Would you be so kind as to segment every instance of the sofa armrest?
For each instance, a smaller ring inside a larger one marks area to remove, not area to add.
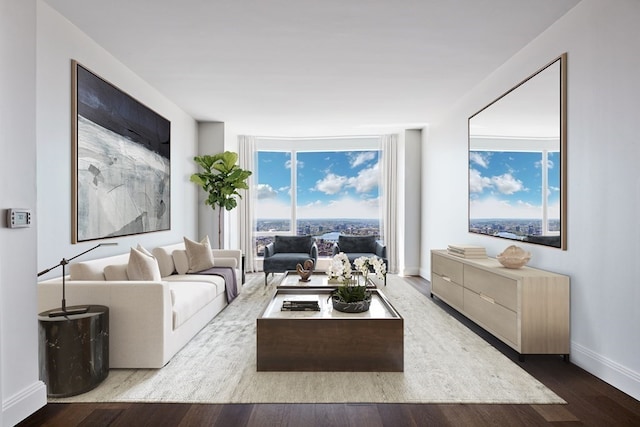
[[[332,256],[334,256],[340,253],[340,248],[338,243],[337,242],[333,244],[332,251]]]
[[[375,247],[375,254],[381,258],[386,259],[386,246],[379,242],[376,242]]]
[[[267,258],[272,256],[275,252],[275,246],[274,242],[271,242],[265,246],[264,251],[264,258]]]
[[[316,242],[313,242],[312,247],[311,245],[310,255],[314,262],[314,266],[318,265],[317,264],[318,252],[318,248]]]
[[[225,266],[240,269],[242,264],[242,251],[238,249],[213,249],[214,263],[215,266]],[[235,265],[231,265],[230,260],[235,260]]]
[[[66,295],[67,305],[103,305],[109,307],[109,362],[111,368],[160,368],[167,362],[163,359],[168,352],[173,323],[171,297],[169,284],[165,282],[127,281],[66,281]],[[60,307],[62,292],[62,282],[61,277],[38,283],[38,312]]]

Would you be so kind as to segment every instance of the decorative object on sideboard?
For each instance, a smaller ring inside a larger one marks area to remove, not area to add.
[[[310,281],[309,277],[311,276],[314,270],[314,262],[312,259],[308,259],[302,264],[298,263],[296,267],[297,272],[300,277],[299,281],[306,282]]]
[[[505,267],[515,269],[520,268],[527,264],[531,258],[531,253],[530,253],[515,245],[511,245],[496,257],[501,264]]]
[[[42,271],[37,274],[38,277],[43,275],[60,266],[62,267],[62,292],[61,309],[48,312],[48,317],[55,317],[72,315],[77,314],[84,314],[89,310],[89,306],[80,306],[67,309],[66,304],[65,284],[66,266],[71,261],[101,246],[114,246],[119,243],[114,242],[109,243],[101,243],[83,252],[68,259],[64,258],[57,264],[49,268]]]
[[[218,209],[218,249],[222,249],[222,227],[223,209],[229,211],[237,207],[237,199],[242,197],[238,190],[248,190],[249,188],[247,181],[252,172],[241,168],[236,163],[238,159],[238,153],[229,151],[212,155],[205,155],[195,156],[193,160],[205,171],[196,173],[190,175],[190,181],[200,186],[207,194],[205,204],[211,206],[212,209]]]
[[[486,249],[483,247],[474,245],[462,244],[449,244],[447,250],[448,254],[463,258],[487,258]]]

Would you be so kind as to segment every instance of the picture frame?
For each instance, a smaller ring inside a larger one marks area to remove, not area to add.
[[[171,229],[171,167],[170,162],[171,122],[79,63],[72,59],[72,243],[166,230]]]

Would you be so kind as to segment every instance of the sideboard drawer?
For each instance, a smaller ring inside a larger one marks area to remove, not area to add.
[[[463,284],[463,265],[459,262],[440,256],[436,254],[433,254],[432,259],[432,271],[440,276],[445,277],[450,279],[454,282],[459,284]]]
[[[453,282],[450,279],[434,274],[432,276],[432,293],[436,295],[450,305],[459,310],[463,308],[463,287],[460,285]]]
[[[517,281],[512,279],[495,274],[469,265],[464,265],[464,287],[470,289],[476,293],[484,295],[489,297],[499,304],[513,311],[517,311]]]
[[[491,332],[510,342],[515,346],[519,346],[517,335],[518,325],[516,312],[510,310],[494,302],[488,297],[484,295],[480,295],[467,289],[464,289],[464,311],[471,319],[479,323]]]

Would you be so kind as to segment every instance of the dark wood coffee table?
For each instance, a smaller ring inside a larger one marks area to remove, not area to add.
[[[278,288],[262,314],[257,320],[257,371],[403,371],[404,366],[403,339],[403,319],[379,290],[372,289],[372,302],[369,311],[362,313],[344,313],[333,310],[331,302],[329,298],[332,288]],[[283,300],[291,298],[317,299],[320,307],[320,311],[281,311]]]

